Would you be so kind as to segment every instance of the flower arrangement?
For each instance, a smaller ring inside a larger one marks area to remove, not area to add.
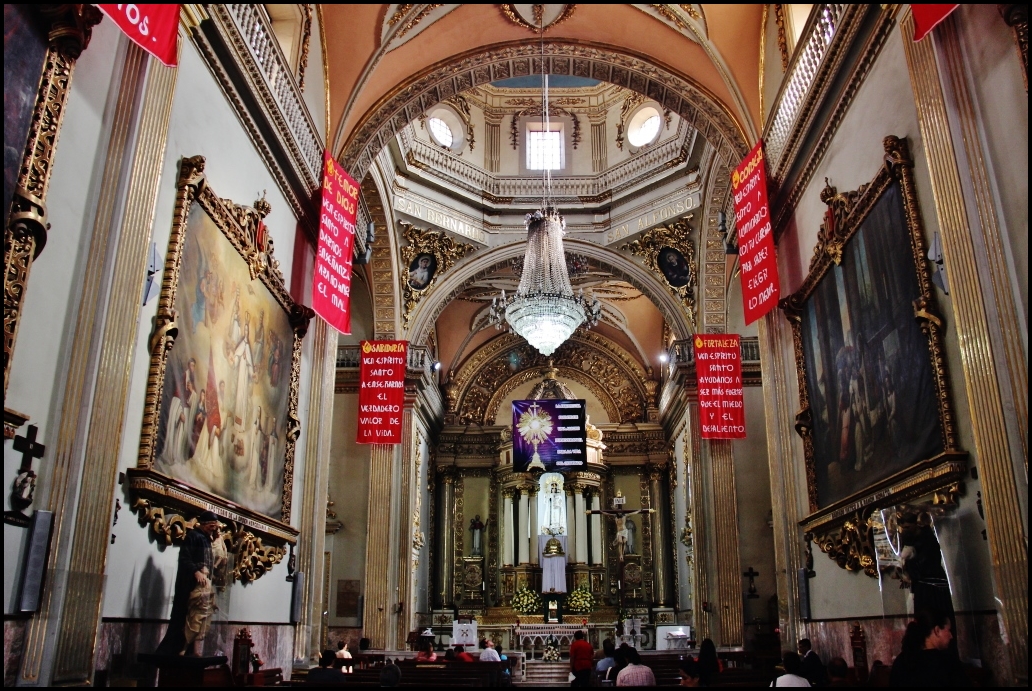
[[[572,612],[585,614],[592,612],[594,605],[594,598],[590,591],[586,585],[580,585],[569,594],[566,600],[566,608]]]
[[[542,658],[543,661],[552,662],[556,662],[560,661],[560,651],[556,639],[550,636],[546,642]]]
[[[523,585],[514,593],[511,603],[513,610],[520,614],[528,615],[541,613],[543,609],[543,603],[539,594]]]

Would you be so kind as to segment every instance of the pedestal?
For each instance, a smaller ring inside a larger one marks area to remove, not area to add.
[[[225,656],[199,657],[151,654],[139,654],[137,660],[143,664],[157,667],[159,671],[158,680],[158,687],[210,687],[233,686],[235,681],[227,663],[229,659]]]

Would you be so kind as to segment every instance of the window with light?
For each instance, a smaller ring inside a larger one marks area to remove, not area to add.
[[[544,130],[543,126],[531,124],[528,128],[527,147],[527,169],[532,170],[560,170],[563,166],[563,132],[561,127],[553,126],[548,130]]]
[[[632,147],[641,147],[653,143],[659,134],[662,123],[662,119],[658,111],[651,107],[646,107],[635,114],[628,125],[628,141]]]
[[[450,148],[454,142],[454,135],[451,128],[440,118],[436,117],[432,117],[427,120],[427,125],[432,136],[436,143],[444,147]]]

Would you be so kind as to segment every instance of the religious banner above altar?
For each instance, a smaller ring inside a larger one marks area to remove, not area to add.
[[[777,306],[780,293],[780,285],[768,199],[765,155],[761,140],[734,171],[731,179],[738,241],[738,245],[745,323],[749,325]]]
[[[586,400],[546,399],[513,401],[513,471],[524,472],[535,469],[546,471],[566,471],[583,469],[586,465]]]
[[[746,437],[745,430],[741,361],[740,336],[736,334],[696,335],[694,343],[701,431],[701,437],[711,439],[733,439]]]
[[[407,359],[407,341],[362,341],[360,345],[360,378],[357,444],[397,444],[402,442],[402,414],[404,403],[404,382]]]
[[[351,334],[350,291],[352,275],[352,260],[359,189],[358,185],[334,160],[327,149],[324,156],[319,235],[312,286],[312,309],[331,326],[342,334]]]

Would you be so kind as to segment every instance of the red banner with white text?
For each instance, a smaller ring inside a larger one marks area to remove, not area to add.
[[[343,334],[351,334],[350,293],[352,274],[352,262],[359,189],[357,183],[344,171],[327,150],[324,154],[323,175],[320,215],[319,238],[315,261],[312,288],[312,309],[331,326]]]
[[[740,335],[734,334],[707,334],[695,336],[694,343],[701,437],[712,439],[733,439],[746,437],[741,367]]]
[[[177,42],[180,8],[180,4],[98,4],[97,7],[103,12],[133,41],[164,64],[174,68],[177,64]]]
[[[359,412],[357,444],[401,444],[402,427],[401,422],[404,403],[404,383],[407,359],[407,341],[362,341],[360,345],[360,371]]]
[[[768,202],[765,157],[761,140],[732,173],[732,185],[737,233],[745,323],[750,324],[777,306],[780,293],[780,285]]]

